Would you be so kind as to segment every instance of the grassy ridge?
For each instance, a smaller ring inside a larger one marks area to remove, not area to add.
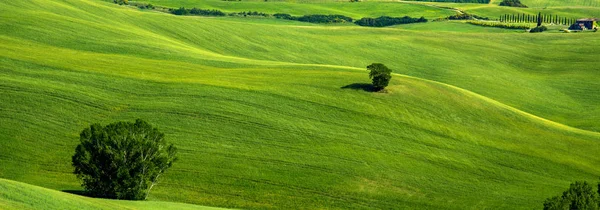
[[[98,18],[89,16],[72,18],[89,25],[79,24],[66,27],[68,31],[56,32],[51,25],[64,23],[52,18],[47,20],[43,17],[31,17],[19,23],[33,27],[9,32],[18,37],[22,33],[35,33],[40,30],[49,35],[38,35],[36,39],[48,39],[55,45],[89,51],[108,51],[125,55],[131,53],[151,59],[163,59],[206,63],[210,59],[209,65],[229,67],[233,61],[256,65],[262,62],[288,62],[310,64],[330,64],[357,67],[363,67],[365,63],[376,61],[386,63],[400,73],[440,81],[474,91],[545,118],[588,130],[600,130],[599,124],[586,118],[600,115],[600,111],[596,107],[600,98],[600,94],[592,94],[599,83],[595,78],[596,72],[594,55],[596,39],[593,34],[571,35],[508,35],[477,33],[440,35],[436,32],[407,32],[389,29],[371,30],[343,26],[337,27],[307,27],[282,25],[289,22],[274,22],[270,19],[264,24],[259,21],[249,23],[243,19],[227,18],[223,19],[178,17],[167,17],[163,14],[129,12],[115,15],[105,21],[114,25],[115,31],[107,31],[93,25]],[[135,23],[115,21],[121,19],[131,19],[133,14],[137,15],[146,14],[144,20]],[[544,76],[557,70],[563,73],[562,78]],[[149,42],[154,43],[141,49],[129,47],[133,45],[144,45]],[[203,54],[192,59],[186,50]],[[39,21],[49,21],[49,27],[36,26]],[[427,56],[429,62],[410,62]],[[95,39],[100,42],[85,42],[84,37]],[[553,50],[539,49],[545,45],[551,45]],[[331,37],[343,37],[332,44]],[[132,11],[126,8],[117,7],[122,11]],[[70,33],[71,37],[59,35],[63,33]],[[123,30],[123,28],[136,28],[139,30]],[[162,26],[166,20],[170,27]],[[106,37],[123,37],[117,40]],[[140,36],[149,38],[141,41]],[[585,45],[576,44],[582,42],[589,43]],[[85,8],[89,11],[95,8]]]
[[[328,1],[322,2],[303,2],[299,3],[280,1],[269,2],[259,1],[232,1],[210,0],[206,1],[190,0],[151,0],[147,1],[140,1],[174,8],[183,7],[190,8],[194,7],[210,9],[217,9],[226,12],[257,11],[271,14],[278,13],[285,13],[297,16],[311,14],[336,14],[348,16],[356,19],[366,17],[377,17],[385,15],[390,16],[404,16],[434,18],[444,17],[455,14],[454,12],[424,5],[414,4],[402,4],[394,2],[365,2],[357,3]]]
[[[358,3],[354,3],[343,1],[302,1],[298,2],[282,1],[265,2],[263,1],[241,1],[201,0],[145,0],[139,2],[148,2],[153,4],[177,8],[182,6],[190,8],[194,7],[216,9],[227,12],[256,11],[270,13],[288,13],[294,15],[317,14],[339,14],[349,16],[354,18],[371,17],[376,17],[384,15],[391,16],[406,16],[417,17],[424,16],[429,19],[441,18],[456,14],[454,11],[442,8],[440,7],[448,7],[457,8],[466,12],[484,17],[495,19],[504,14],[529,14],[536,15],[540,12],[547,14],[558,15],[562,17],[577,18],[597,17],[600,12],[600,1],[596,0],[585,0],[569,1],[555,0],[551,1],[541,0],[521,1],[530,8],[503,7],[499,6],[500,0],[493,0],[488,4],[464,3],[424,2],[402,2],[380,1],[367,1]]]
[[[23,210],[30,209],[71,209],[75,210],[84,209],[196,209],[217,210],[221,208],[206,207],[194,205],[168,202],[155,202],[151,201],[145,202],[125,201],[101,199],[95,199],[47,189],[14,181],[4,179],[0,179],[0,209],[19,209]]]
[[[177,17],[165,14],[142,12],[97,1],[40,0],[28,2],[2,2],[0,9],[0,97],[3,101],[0,105],[0,177],[12,179],[60,190],[79,189],[69,163],[80,130],[92,123],[143,118],[156,125],[182,150],[180,160],[151,194],[151,200],[163,200],[242,208],[453,208],[537,208],[545,197],[559,193],[572,180],[596,180],[600,173],[597,168],[600,137],[597,133],[576,129],[532,116],[522,110],[559,122],[591,130],[597,128],[599,94],[595,94],[594,47],[563,48],[583,41],[596,43],[591,34],[546,35],[445,32],[428,32],[400,27],[380,29],[367,29],[351,26],[288,25],[281,21],[228,18]],[[428,79],[395,75],[387,95],[363,92],[358,83],[369,83],[363,66],[374,61],[384,62],[399,72]],[[535,48],[544,45],[565,51],[561,56]],[[581,62],[567,63],[576,56]]]

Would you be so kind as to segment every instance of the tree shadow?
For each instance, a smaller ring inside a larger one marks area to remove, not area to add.
[[[81,190],[60,190],[63,192],[76,195],[84,196],[89,197],[93,197],[86,192],[87,191]]]
[[[341,89],[345,89],[362,90],[368,92],[375,92],[380,91],[371,84],[365,83],[354,83],[352,84],[351,84],[341,87]]]

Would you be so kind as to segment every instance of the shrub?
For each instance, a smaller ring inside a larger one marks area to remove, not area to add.
[[[75,168],[74,173],[83,181],[82,185],[89,195],[98,197],[134,200],[145,199],[152,188],[156,184],[158,179],[176,160],[176,149],[173,145],[166,142],[163,134],[146,122],[138,119],[135,123],[127,122],[118,122],[104,126],[94,124],[82,131],[80,135],[80,143],[76,148],[75,153],[72,157],[72,164]]]
[[[245,17],[249,16],[264,17],[269,17],[270,15],[265,13],[253,11],[247,11],[249,12],[244,12],[230,13],[229,16],[241,16]]]
[[[155,9],[155,7],[151,4],[137,4],[137,7],[140,9]]]
[[[419,18],[412,18],[408,16],[402,17],[398,17],[380,16],[382,17],[374,18],[363,18],[355,22],[355,24],[362,26],[377,27],[382,27],[401,24],[405,24],[423,22],[428,22],[426,21],[428,20],[423,17]]]
[[[594,190],[592,185],[591,185],[586,182],[575,182],[570,185],[570,188],[561,195],[546,199],[544,203],[544,210],[551,210],[574,209],[578,209],[595,210],[599,209],[600,199],[598,193],[600,193],[600,184],[599,186],[599,190],[598,192]]]
[[[517,7],[522,7],[527,8],[527,6],[521,3],[520,0],[504,0],[498,5],[502,6]]]
[[[172,14],[177,15],[188,15],[189,13],[189,11],[183,7],[178,8],[180,9],[170,9]]]
[[[377,90],[381,90],[388,86],[389,82],[391,79],[391,69],[387,68],[384,64],[378,63],[374,63],[368,66],[367,65],[367,70],[370,71],[369,76],[372,80],[373,87]]]
[[[128,5],[129,1],[128,3],[128,0],[114,0],[112,1],[116,4],[123,5]]]
[[[189,12],[189,14],[193,15],[204,16],[225,16],[226,14],[218,10],[207,10],[195,8],[192,8]]]
[[[180,9],[169,9],[170,12],[175,15],[188,15],[207,16],[225,16],[226,14],[218,10],[207,10],[195,8],[190,9],[186,9],[183,7],[178,8]]]
[[[450,16],[446,19],[453,20],[470,20],[477,19],[484,20],[488,20],[490,19],[486,17],[476,16],[478,15],[473,15],[466,13],[461,13],[463,14],[458,14]]]
[[[530,31],[530,33],[537,33],[542,32],[547,30],[547,27],[545,26],[540,26],[538,27],[532,28]]]
[[[316,14],[318,15],[305,15],[301,17],[295,18],[293,19],[304,22],[317,23],[335,23],[352,22],[353,20],[352,18],[341,15],[320,15]]]
[[[294,19],[293,16],[289,15],[291,14],[278,13],[276,14],[272,15],[278,19],[285,19],[292,20]]]

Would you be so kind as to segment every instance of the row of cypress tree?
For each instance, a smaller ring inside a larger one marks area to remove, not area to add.
[[[576,22],[576,20],[571,18],[561,17],[557,15],[545,14],[541,14],[541,11],[538,15],[522,14],[509,14],[501,15],[498,20],[502,22],[515,23],[534,23],[538,22],[545,23],[551,23],[555,24],[570,25]]]

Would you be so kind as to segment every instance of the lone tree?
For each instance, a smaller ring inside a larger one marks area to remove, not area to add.
[[[592,185],[586,182],[575,182],[570,185],[570,187],[567,191],[563,192],[562,196],[557,196],[547,199],[544,203],[544,210],[551,210],[574,209],[585,209],[594,210],[599,209],[600,203],[599,192],[600,194],[600,184],[598,191],[594,190]]]
[[[173,144],[169,144],[164,140],[164,135],[145,121],[138,119],[135,123],[129,122],[118,122],[104,126],[94,124],[82,131],[80,135],[80,143],[76,148],[75,153],[72,157],[72,164],[75,168],[74,173],[83,181],[82,185],[89,195],[97,197],[136,200],[146,199],[151,189],[157,182],[159,176],[171,167],[176,158],[176,148]]]
[[[391,69],[387,68],[384,64],[378,63],[374,63],[368,66],[367,65],[367,70],[369,70],[370,71],[369,76],[372,80],[373,87],[378,91],[383,89],[388,86],[389,82],[391,78]]]

